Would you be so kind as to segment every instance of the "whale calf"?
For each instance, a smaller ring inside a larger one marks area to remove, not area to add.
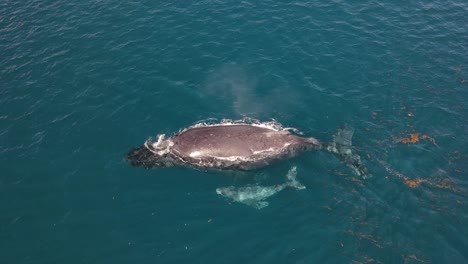
[[[248,205],[253,207],[257,209],[262,209],[270,204],[264,200],[283,190],[287,187],[291,187],[300,190],[307,188],[297,181],[297,169],[294,165],[288,172],[287,176],[287,180],[285,183],[272,186],[249,185],[241,187],[230,186],[230,187],[217,188],[216,193],[224,197],[232,199],[234,201]]]
[[[163,134],[159,135],[157,140],[148,139],[144,144],[129,151],[125,158],[133,165],[148,168],[168,167],[182,165],[203,169],[236,170],[251,170],[260,168],[280,159],[290,158],[308,150],[325,150],[335,154],[358,175],[364,178],[369,176],[367,169],[362,163],[360,157],[352,151],[351,142],[354,130],[348,127],[341,128],[333,137],[333,141],[329,143],[322,142],[312,137],[303,137],[292,133],[292,129],[284,128],[280,125],[274,126],[265,125],[266,123],[231,123],[225,123],[196,125],[185,129],[168,138]]]

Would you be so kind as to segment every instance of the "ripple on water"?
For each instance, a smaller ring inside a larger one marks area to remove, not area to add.
[[[0,4],[0,154],[0,205],[4,210],[1,241],[7,239],[2,260],[18,263],[50,261],[51,254],[61,263],[73,257],[90,263],[111,256],[123,262],[136,261],[185,262],[196,257],[201,263],[218,259],[236,262],[302,262],[467,263],[467,198],[466,105],[467,64],[466,39],[468,28],[464,22],[468,7],[466,1],[419,1],[403,4],[380,1],[356,2],[297,1],[290,3],[219,0],[188,3],[178,2],[127,1],[123,2],[101,1],[5,1]],[[151,135],[172,132],[206,118],[239,119],[243,117],[278,121],[327,142],[338,126],[346,122],[356,128],[353,144],[375,177],[368,181],[358,179],[332,156],[321,152],[310,153],[262,171],[270,181],[282,181],[290,163],[298,166],[298,176],[308,189],[301,192],[286,190],[269,200],[270,206],[259,212],[218,198],[214,190],[220,187],[249,181],[181,169],[141,170],[130,168],[121,158],[128,149]]]

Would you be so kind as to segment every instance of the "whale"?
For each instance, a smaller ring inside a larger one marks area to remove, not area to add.
[[[249,185],[240,187],[232,186],[219,188],[215,189],[217,194],[230,199],[236,202],[244,204],[252,207],[257,209],[261,209],[269,205],[269,202],[264,200],[280,192],[286,188],[289,187],[293,188],[297,190],[302,190],[306,188],[305,186],[300,183],[297,179],[297,167],[293,166],[288,172],[286,176],[286,182],[282,184],[273,185],[273,186]]]
[[[265,123],[227,122],[229,123],[198,124],[184,129],[167,138],[165,134],[159,134],[156,139],[151,138],[145,141],[144,144],[133,148],[126,154],[125,158],[131,165],[146,168],[157,168],[177,166],[186,166],[197,169],[206,170],[229,170],[248,171],[262,168],[269,165],[273,162],[294,157],[306,151],[315,150],[324,150],[334,154],[344,163],[350,167],[355,174],[364,178],[371,176],[361,160],[360,156],[352,149],[352,137],[355,130],[346,125],[340,128],[332,138],[331,142],[322,142],[313,137],[304,137],[296,133],[298,129],[288,128],[283,128],[280,124],[272,125]]]

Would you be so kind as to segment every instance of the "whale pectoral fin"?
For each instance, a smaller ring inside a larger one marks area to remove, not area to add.
[[[286,181],[287,186],[289,186],[298,190],[301,190],[307,188],[297,180],[297,168],[298,167],[294,166],[289,169],[289,170],[286,177],[287,177],[287,183]]]
[[[253,208],[260,210],[261,209],[264,207],[266,207],[270,204],[266,201],[260,201],[256,202],[253,206]]]
[[[261,209],[269,205],[270,204],[266,201],[259,200],[253,199],[248,199],[250,200],[245,200],[240,202],[246,205],[247,205],[256,209]]]

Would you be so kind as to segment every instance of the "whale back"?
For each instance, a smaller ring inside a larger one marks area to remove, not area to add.
[[[315,138],[301,138],[284,129],[275,129],[256,125],[240,124],[233,124],[227,125],[223,124],[189,128],[167,139],[163,135],[159,135],[157,141],[147,140],[144,145],[133,149],[126,155],[126,159],[133,165],[149,168],[174,166],[175,165],[186,165],[198,168],[207,169],[240,170],[250,170],[263,167],[278,159],[294,156],[304,150],[322,147]]]
[[[296,136],[287,131],[279,131],[263,127],[251,125],[220,125],[218,126],[195,127],[182,132],[172,137],[173,146],[171,150],[181,156],[187,156],[192,158],[211,157],[227,158],[232,157],[236,157],[247,158],[263,152],[269,152],[284,148],[290,145],[303,143],[304,139]]]

